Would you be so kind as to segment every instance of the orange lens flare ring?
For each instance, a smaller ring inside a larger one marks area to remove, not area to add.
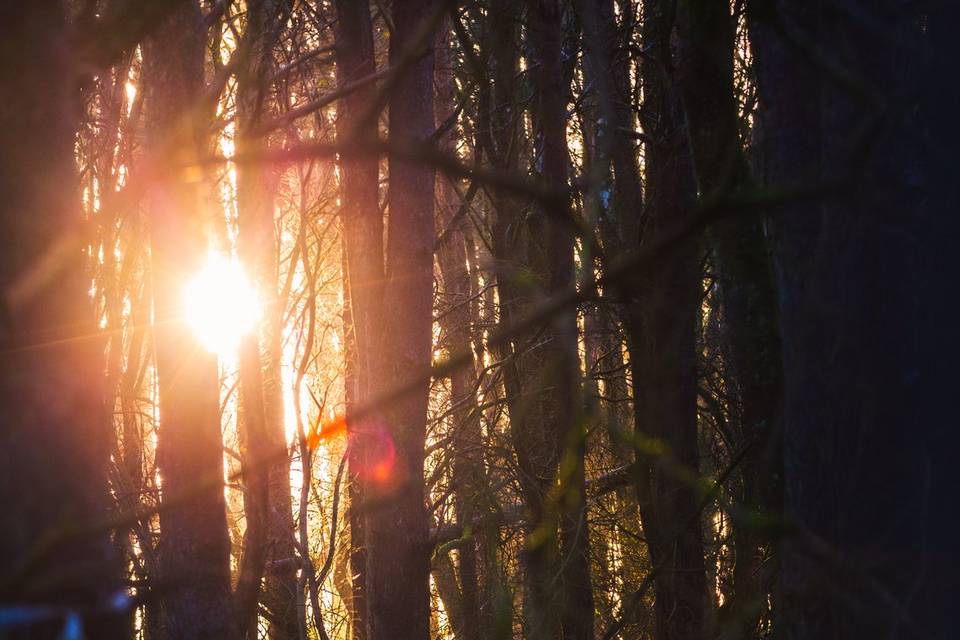
[[[368,460],[359,471],[362,476],[379,483],[385,483],[392,479],[396,468],[397,454],[393,439],[383,424],[377,424],[366,432],[366,441]],[[306,444],[310,449],[314,449],[322,442],[326,442],[347,432],[347,421],[345,416],[339,415],[330,420],[316,423],[306,437]]]

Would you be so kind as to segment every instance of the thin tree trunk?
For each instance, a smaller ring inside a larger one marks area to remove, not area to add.
[[[514,341],[515,355],[504,370],[513,443],[521,473],[520,482],[528,517],[524,557],[526,592],[524,600],[525,626],[531,638],[592,637],[593,611],[586,512],[584,507],[583,426],[575,314],[571,311],[560,314],[538,333]],[[502,318],[507,321],[536,297],[518,277],[523,270],[536,275],[541,292],[550,296],[573,283],[573,235],[566,203],[540,203],[522,222],[518,219],[520,203],[504,197],[498,204],[494,246],[500,265],[498,276]],[[563,29],[560,4],[552,2],[533,2],[529,8],[528,42],[532,61],[537,67],[532,115],[543,181],[555,190],[566,187],[567,163],[565,125],[566,75],[561,64]],[[503,52],[495,59],[491,154],[495,163],[505,166],[515,162],[516,122],[509,111],[501,113],[501,105],[514,101],[512,64]],[[509,19],[508,7],[497,7],[498,17]],[[558,477],[561,455],[565,455],[564,476]],[[559,480],[561,492],[554,490]]]
[[[437,226],[446,235],[437,250],[437,259],[443,284],[440,322],[451,354],[471,353],[471,275],[468,270],[464,222],[453,220],[460,205],[460,197],[447,179],[440,179],[437,185]],[[475,369],[472,363],[451,373],[452,440],[452,480],[456,494],[456,516],[459,523],[471,523],[477,515],[488,511],[483,462],[483,445],[480,418],[475,399]],[[480,594],[486,590],[481,586],[477,563],[477,547],[480,542],[477,535],[458,548],[458,573],[460,586],[456,594],[460,596],[459,615],[455,616],[445,603],[455,634],[463,640],[478,640],[489,626],[481,623]],[[435,38],[435,114],[438,128],[455,111],[453,70],[454,58],[451,44],[449,20],[443,20]],[[456,126],[440,138],[438,147],[451,155],[456,151]],[[486,535],[482,543],[495,544]],[[434,571],[446,571],[445,566]],[[441,580],[435,579],[439,589]]]
[[[467,627],[464,618],[463,605],[465,601],[464,595],[460,588],[453,562],[448,553],[434,559],[432,574],[438,595],[443,605],[449,627],[453,634],[455,640],[460,640],[464,638]],[[473,633],[477,633],[480,629],[474,629]]]
[[[154,168],[154,181],[149,198],[156,350],[161,419],[157,457],[162,481],[163,501],[177,500],[161,511],[160,589],[167,635],[181,640],[231,637],[230,551],[222,486],[196,491],[197,483],[222,476],[223,464],[219,409],[219,384],[217,358],[205,351],[182,321],[182,286],[201,265],[207,254],[209,221],[203,219],[197,184],[187,182],[180,165],[196,158],[201,148],[199,127],[184,109],[195,104],[202,90],[205,30],[198,5],[186,2],[154,31],[144,47],[143,79],[149,122],[148,142],[161,159]]]
[[[296,565],[285,560],[294,557],[292,505],[289,477],[289,463],[283,455],[286,445],[279,371],[282,308],[277,292],[277,254],[273,215],[274,181],[271,168],[256,164],[246,164],[238,168],[238,252],[257,289],[265,312],[260,327],[242,340],[240,355],[240,387],[244,418],[240,435],[242,457],[249,470],[244,476],[244,507],[247,529],[236,594],[238,622],[249,636],[257,633],[258,605],[261,580],[265,577],[262,599],[270,615],[270,637],[275,640],[291,640],[298,636],[297,589]],[[249,48],[246,68],[239,74],[237,92],[238,149],[242,153],[255,153],[266,149],[269,143],[255,132],[266,110],[267,87],[265,83],[274,66],[272,48],[278,34],[285,9],[282,2],[273,0],[253,0],[247,4],[247,21],[244,42]],[[264,577],[264,567],[271,567]]]
[[[368,439],[363,432],[373,430],[373,420],[354,421],[350,412],[351,405],[364,405],[375,394],[374,379],[379,351],[377,333],[384,276],[383,219],[379,207],[379,162],[377,157],[342,156],[340,162],[342,199],[341,222],[346,261],[345,278],[349,295],[351,342],[346,352],[351,359],[351,386],[347,393],[350,403],[348,410],[349,459],[348,512],[350,531],[350,564],[352,580],[351,627],[354,640],[366,640],[369,615],[367,603],[367,553],[364,509]],[[375,65],[369,3],[349,0],[337,0],[336,52],[338,85],[342,87],[374,73]],[[344,97],[338,104],[337,135],[339,140],[368,140],[377,136],[376,121],[361,122],[374,99],[375,86],[367,85]]]
[[[634,458],[632,440],[628,385],[625,373],[626,366],[622,350],[622,340],[607,306],[597,310],[594,325],[598,334],[596,368],[604,383],[603,396],[600,400],[600,413],[613,461],[618,469],[632,463]],[[626,484],[615,491],[617,511],[620,515],[616,524],[614,533],[621,552],[621,565],[619,569],[622,586],[620,593],[620,603],[629,603],[650,567],[640,537],[640,516],[635,492]],[[628,614],[622,636],[630,639],[639,637],[641,629],[637,622],[638,612],[620,611]],[[588,358],[588,364],[594,361]]]
[[[362,511],[362,501],[363,493],[361,489],[359,447],[352,418],[348,418],[348,427],[350,434],[347,451],[348,461],[347,503],[345,509],[345,518],[348,525],[348,549],[345,559],[340,561],[345,566],[342,572],[343,576],[337,587],[347,607],[349,617],[348,638],[365,638],[365,620],[363,592],[363,579],[365,575],[365,544]],[[344,338],[344,400],[346,416],[352,416],[357,404],[357,397],[360,393],[358,375],[358,348],[350,287],[351,277],[349,271],[345,235],[346,222],[341,219],[341,260],[343,272],[343,291],[344,295],[343,316]]]
[[[630,134],[634,127],[631,101],[629,60],[625,52],[630,46],[631,29],[616,23],[613,0],[577,0],[577,10],[582,21],[585,54],[584,67],[585,81],[596,88],[597,121],[593,149],[594,154],[591,173],[593,191],[598,193],[600,202],[609,202],[609,206],[601,206],[597,218],[601,239],[610,255],[634,250],[640,239],[640,214],[643,204],[643,188],[637,163],[637,150]],[[628,26],[632,19],[631,15],[621,15],[621,21]]]
[[[595,111],[587,130],[592,129],[592,153],[590,171],[591,189],[589,200],[594,208],[596,227],[609,259],[635,252],[640,239],[640,219],[643,206],[643,188],[637,164],[637,148],[628,133],[634,129],[631,100],[629,59],[626,54],[630,44],[633,15],[629,3],[621,9],[619,26],[615,14],[613,0],[580,0],[576,5],[583,27],[584,49],[584,81],[596,88]],[[629,464],[633,458],[631,427],[621,408],[626,406],[628,395],[623,355],[614,320],[607,308],[597,310],[598,329],[603,336],[598,347],[602,354],[597,366],[605,375],[606,396],[615,402],[603,412],[612,451],[619,465]],[[622,603],[629,603],[646,570],[646,560],[637,540],[640,518],[636,495],[625,488],[617,491],[618,503],[623,511],[623,521],[617,529],[622,556],[621,574],[623,582]],[[632,294],[614,288],[607,296],[622,303],[614,308],[622,315],[623,328],[629,343],[638,345],[642,335],[639,303]],[[642,631],[636,623],[638,612],[625,610],[624,638],[634,638]],[[636,370],[640,365],[639,349],[633,349],[632,367]]]
[[[542,344],[529,348],[535,332],[516,336],[510,345],[500,345],[499,360],[503,361],[503,384],[509,416],[510,433],[519,469],[521,494],[525,510],[525,543],[522,555],[524,584],[522,620],[525,634],[533,640],[554,640],[559,637],[562,600],[558,586],[560,567],[558,540],[559,519],[556,507],[550,508],[548,494],[556,481],[560,454],[559,427],[548,420],[558,408],[551,405],[547,392],[552,380],[541,378],[552,371]],[[491,163],[500,170],[517,172],[521,137],[521,109],[517,103],[519,84],[517,80],[519,43],[518,30],[520,15],[518,2],[501,1],[491,4],[489,42],[492,64],[492,83],[487,96],[481,96],[479,119],[480,139],[489,138],[483,148]],[[500,321],[507,324],[520,315],[531,302],[530,285],[523,281],[521,274],[536,273],[540,285],[545,287],[549,275],[545,273],[544,256],[535,265],[531,254],[535,248],[529,237],[535,230],[530,229],[523,210],[524,203],[513,195],[494,190],[493,197],[496,216],[492,231],[495,258]],[[555,149],[551,149],[551,169],[556,172]],[[543,211],[539,212],[542,243]],[[542,27],[537,27],[536,37],[542,38]]]
[[[560,490],[558,501],[562,592],[561,637],[567,640],[593,640],[594,607],[590,568],[589,532],[585,496],[585,475],[586,423],[583,408],[577,337],[576,310],[570,309],[558,314],[543,334],[545,356],[542,369],[535,374],[545,386],[535,428],[545,433],[555,430],[560,466],[557,470]],[[571,77],[563,62],[564,32],[563,3],[552,0],[540,0],[531,6],[528,34],[535,61],[540,67],[535,83],[534,133],[538,138],[542,160],[542,178],[549,187],[561,191],[567,188],[567,169],[569,162],[566,131],[566,105]],[[531,221],[532,263],[541,260],[546,294],[556,295],[574,284],[574,241],[572,213],[568,202],[545,205]]]
[[[749,447],[740,468],[743,484],[742,505],[754,518],[737,517],[732,520],[735,553],[733,596],[724,608],[721,633],[730,638],[749,638],[757,636],[759,617],[766,607],[765,578],[761,561],[764,546],[769,550],[773,542],[756,529],[762,512],[775,513],[779,508],[779,450],[776,418],[781,382],[775,291],[760,217],[742,216],[715,226],[709,237],[712,242],[724,314],[723,329],[729,344],[731,383],[739,398],[739,421],[744,436],[739,446]],[[734,26],[728,3],[719,0],[682,4],[678,16],[679,50],[677,76],[684,104],[699,190],[702,200],[740,195],[751,188],[750,170],[739,136],[739,114],[733,79]]]
[[[477,141],[476,152],[497,168],[504,171],[517,171],[520,145],[519,130],[521,109],[517,104],[518,77],[520,4],[507,0],[492,0],[484,25],[485,48],[490,52],[490,74],[483,68],[474,69],[480,83],[477,105]],[[494,287],[488,288],[483,300],[484,317],[480,318],[479,309],[474,310],[475,317],[486,324],[495,320],[495,309],[499,309],[501,321],[506,320],[515,310],[517,295],[510,276],[501,267],[508,264],[508,256],[512,256],[515,248],[506,231],[519,214],[520,203],[508,193],[491,189],[490,195],[496,215],[492,231],[492,254],[498,265],[496,276],[499,305],[495,304]],[[491,543],[479,545],[486,591],[481,598],[487,608],[483,622],[485,635],[492,638],[509,637],[513,630],[514,597],[507,585],[506,576],[498,558],[499,537],[495,528],[482,533]],[[515,415],[518,421],[523,420],[517,409],[516,364],[512,358],[507,358],[504,369],[504,388],[511,417],[511,431]],[[465,32],[455,20],[454,25],[462,51],[466,46]],[[479,331],[473,348],[479,353],[485,348]],[[501,359],[513,348],[500,347],[496,356]],[[496,409],[491,408],[486,416],[491,422],[495,420]],[[464,235],[469,247],[474,249],[472,236]]]

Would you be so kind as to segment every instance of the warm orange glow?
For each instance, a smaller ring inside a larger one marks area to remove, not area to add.
[[[318,446],[321,441],[325,441],[347,432],[347,423],[345,417],[341,416],[335,416],[332,420],[319,424],[309,432],[306,438],[308,447],[314,449]]]
[[[241,338],[256,328],[261,314],[261,306],[255,290],[238,262],[212,251],[205,267],[186,284],[184,291],[184,312],[185,320],[205,348],[223,358],[235,357]]]
[[[371,473],[372,478],[377,481],[383,483],[389,480],[390,478],[393,467],[393,459],[385,460],[373,466]]]

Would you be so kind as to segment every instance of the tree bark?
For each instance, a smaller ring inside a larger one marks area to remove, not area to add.
[[[196,105],[203,88],[203,69],[206,29],[197,3],[183,3],[154,32],[144,46],[143,81],[149,123],[148,142],[155,155],[149,201],[157,369],[161,417],[157,455],[162,481],[161,541],[160,546],[161,594],[166,632],[171,638],[196,639],[231,637],[233,629],[231,617],[230,552],[223,491],[220,484],[197,491],[197,482],[208,482],[223,476],[222,442],[219,415],[219,383],[217,358],[204,350],[182,320],[182,287],[207,257],[209,220],[203,217],[197,182],[190,182],[182,167],[196,160],[202,147],[202,131],[189,107]]]
[[[511,434],[520,470],[520,484],[526,511],[524,623],[530,638],[592,638],[593,605],[589,566],[589,541],[584,496],[583,450],[585,445],[575,313],[571,309],[560,314],[539,330],[516,338],[508,350],[513,352],[504,370]],[[518,200],[498,193],[494,237],[502,318],[508,322],[541,295],[552,295],[573,284],[573,226],[568,202],[536,203],[531,212],[523,218]],[[534,78],[534,99],[531,110],[541,181],[558,191],[567,188],[567,166],[565,108],[569,79],[562,66],[563,26],[560,3],[530,2],[527,33],[531,64],[538,68]],[[496,6],[495,19],[507,21],[492,37],[505,40],[494,52],[493,97],[489,156],[501,168],[515,166],[517,134],[513,87],[515,58],[509,59],[510,7]],[[533,275],[535,282],[525,282],[524,274]]]
[[[536,335],[535,331],[515,336],[511,343],[499,347],[498,359],[503,361],[503,387],[510,420],[510,434],[520,473],[521,496],[524,505],[525,542],[521,558],[524,573],[523,620],[525,635],[534,640],[553,640],[559,637],[562,600],[556,585],[561,566],[558,546],[559,515],[555,505],[548,505],[548,495],[556,480],[560,454],[560,427],[550,420],[558,407],[549,403],[550,362],[546,361],[549,351],[541,345],[531,348],[530,343]],[[492,68],[488,103],[479,105],[481,135],[487,138],[484,150],[492,165],[503,171],[519,171],[522,112],[518,102],[519,4],[501,0],[490,7],[490,40]],[[530,305],[536,289],[523,275],[535,273],[538,285],[546,290],[549,274],[545,268],[544,247],[535,247],[529,236],[533,233],[524,212],[524,202],[513,195],[495,189],[492,200],[497,214],[492,229],[500,323],[510,323]],[[538,212],[540,241],[545,241],[543,211]],[[551,169],[556,174],[556,148],[551,147]],[[536,35],[543,43],[543,26],[536,26]],[[541,249],[540,260],[534,265],[534,249]],[[557,59],[553,70],[559,73]]]
[[[244,507],[247,529],[236,594],[237,619],[248,636],[257,634],[258,605],[261,580],[265,577],[262,598],[270,617],[269,637],[274,640],[291,640],[298,637],[297,573],[295,564],[276,561],[294,557],[292,504],[288,462],[284,454],[286,445],[280,372],[283,303],[278,298],[276,237],[273,206],[276,178],[269,166],[248,163],[237,168],[238,253],[258,292],[264,312],[260,327],[242,340],[240,351],[240,388],[243,411],[240,436],[244,466]],[[255,133],[269,107],[266,82],[274,67],[272,49],[282,26],[284,3],[278,0],[251,0],[247,6],[247,23],[243,41],[249,48],[246,68],[239,74],[237,89],[238,152],[254,154],[268,149],[269,141]],[[264,577],[264,567],[271,566]]]
[[[425,379],[422,384],[377,411],[381,423],[373,436],[380,440],[367,452],[372,481],[366,484],[367,591],[369,640],[426,640],[430,634],[429,525],[424,502],[424,453],[429,385]],[[433,167],[389,156],[389,225],[379,353],[377,389],[394,389],[408,382],[411,371],[423,371],[431,364],[435,175]],[[399,146],[426,142],[434,131],[433,88],[434,54],[430,35],[424,44],[415,41],[435,10],[433,0],[409,1],[393,5],[390,50],[391,65],[407,68],[394,79],[389,97],[390,142]]]
[[[379,206],[379,159],[374,156],[340,156],[340,167],[342,199],[341,224],[344,247],[346,291],[349,295],[349,334],[352,338],[345,352],[349,358],[350,386],[347,390],[348,448],[349,484],[350,572],[352,577],[351,628],[354,640],[366,640],[369,615],[367,601],[367,554],[364,506],[368,438],[363,433],[374,429],[374,420],[354,420],[350,411],[353,406],[367,404],[375,394],[374,379],[377,369],[380,308],[384,277],[383,219]],[[375,72],[371,19],[368,3],[348,0],[337,0],[336,56],[338,87],[343,87]],[[362,141],[377,138],[377,121],[361,122],[376,95],[375,85],[365,85],[341,99],[338,104],[337,139]]]
[[[127,610],[110,607],[110,599],[122,587],[120,559],[105,530],[79,534],[69,529],[102,522],[108,515],[107,465],[112,434],[110,418],[102,403],[105,389],[103,348],[89,296],[90,274],[84,263],[86,237],[83,232],[73,145],[81,106],[65,12],[60,2],[5,4],[0,11],[0,162],[0,229],[5,244],[0,259],[0,288],[4,320],[0,335],[0,405],[3,415],[0,430],[0,579],[5,607],[38,605],[71,609],[91,637],[122,638],[129,628]],[[13,638],[56,638],[65,624],[61,613],[55,619],[5,630]]]
[[[588,102],[584,135],[588,138],[590,190],[584,199],[608,260],[625,257],[637,250],[640,238],[640,221],[643,208],[643,186],[637,163],[637,149],[629,133],[634,129],[631,92],[629,49],[633,17],[629,3],[622,7],[618,24],[613,0],[579,0],[575,5],[583,26],[584,82],[595,89],[594,98]],[[611,450],[618,465],[629,465],[634,457],[631,419],[621,415],[628,396],[623,354],[614,316],[618,313],[628,344],[638,344],[642,333],[639,305],[633,292],[614,287],[604,292],[605,302],[596,311],[593,321],[598,332],[599,370],[604,373],[605,395],[624,405],[607,403],[601,414],[605,422]],[[616,528],[623,557],[621,572],[623,584],[621,601],[629,604],[644,574],[647,560],[639,547],[636,532],[640,526],[640,515],[635,493],[624,487],[616,492],[624,521]],[[622,632],[625,638],[636,638],[642,631],[636,622],[639,612],[624,610],[625,626]],[[630,365],[635,371],[641,363],[631,361]],[[632,349],[634,356],[639,358],[639,349]]]
[[[774,541],[764,536],[756,524],[765,515],[777,515],[783,499],[778,495],[780,484],[779,443],[777,419],[781,379],[775,293],[761,218],[746,211],[736,218],[716,224],[709,233],[724,315],[722,327],[729,349],[730,387],[738,399],[736,417],[743,434],[737,447],[750,447],[741,464],[742,490],[740,502],[750,516],[738,515],[732,519],[734,552],[733,594],[721,613],[720,631],[726,638],[749,638],[757,636],[759,617],[766,608],[771,583],[761,562],[764,549],[771,550]],[[752,187],[750,169],[740,140],[738,104],[734,84],[734,25],[728,3],[718,0],[682,4],[678,17],[679,50],[677,76],[683,102],[701,202],[746,195]]]
[[[943,535],[957,519],[940,492],[951,465],[942,452],[956,449],[956,430],[940,378],[946,360],[957,355],[940,285],[956,279],[956,265],[944,240],[956,232],[956,163],[940,154],[941,144],[956,143],[957,88],[932,72],[943,71],[938,55],[950,56],[956,45],[945,43],[943,29],[956,24],[957,10],[950,3],[923,5],[881,1],[867,5],[840,1],[752,3],[750,18],[761,103],[757,124],[762,176],[770,189],[807,192],[808,199],[788,198],[774,209],[773,234],[784,360],[784,457],[786,514],[794,530],[783,545],[782,632],[785,638],[906,637],[949,637],[955,629],[943,594],[957,590],[957,572],[940,568],[956,565],[956,549]],[[914,60],[925,60],[927,73],[916,73]],[[830,48],[829,60],[818,54]]]
[[[662,254],[655,269],[640,280],[639,322],[636,314],[628,320],[635,337],[631,350],[633,374],[637,456],[641,470],[636,480],[643,527],[652,563],[660,569],[655,577],[655,632],[658,640],[695,639],[704,637],[707,593],[696,476],[698,468],[696,334],[700,304],[700,250],[697,238],[673,246]],[[679,100],[674,82],[671,43],[674,22],[671,3],[658,0],[644,2],[644,45],[650,52],[642,68],[645,96],[642,126],[647,139],[645,156],[647,203],[643,242],[653,244],[689,219],[696,201],[693,168],[683,132]]]

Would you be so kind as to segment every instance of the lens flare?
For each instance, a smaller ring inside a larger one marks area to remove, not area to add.
[[[223,358],[230,358],[235,355],[242,338],[255,329],[262,313],[260,303],[255,289],[237,261],[213,252],[209,255],[207,263],[184,287],[184,319],[203,347]]]

